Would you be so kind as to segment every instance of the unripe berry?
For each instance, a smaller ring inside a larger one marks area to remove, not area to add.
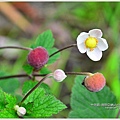
[[[28,53],[28,58],[27,59],[29,64],[34,67],[34,68],[38,70],[44,66],[48,61],[49,57],[48,53],[46,49],[42,47],[38,47],[30,51],[29,55]]]
[[[54,71],[53,75],[54,79],[58,82],[61,82],[67,77],[64,71],[60,69],[58,69]]]
[[[26,113],[26,109],[23,107],[19,107],[17,110],[17,112],[18,116],[23,117]]]
[[[17,105],[15,105],[14,108],[16,111],[18,110],[19,106]]]
[[[92,75],[86,77],[83,83],[86,88],[90,91],[93,92],[97,92],[101,90],[102,90],[106,83],[106,81],[103,75],[104,74],[98,73],[96,73]]]

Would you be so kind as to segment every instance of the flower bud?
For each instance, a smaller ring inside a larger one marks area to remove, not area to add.
[[[18,110],[19,106],[17,105],[15,105],[14,108],[16,110]]]
[[[34,67],[34,68],[38,70],[44,66],[48,61],[49,57],[48,53],[46,49],[42,47],[38,47],[30,51],[29,55],[28,53],[28,58],[27,59],[29,64]]]
[[[26,109],[23,107],[19,107],[17,110],[17,112],[18,116],[23,117],[26,113]]]
[[[54,79],[58,82],[61,82],[67,77],[63,70],[59,69],[58,69],[54,71],[53,75]]]
[[[86,77],[83,83],[86,88],[90,91],[93,92],[97,92],[101,90],[102,90],[106,83],[106,81],[103,75],[104,74],[98,73],[96,73],[92,75]]]

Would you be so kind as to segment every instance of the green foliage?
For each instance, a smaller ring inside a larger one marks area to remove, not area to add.
[[[35,91],[31,93],[24,102],[23,106],[26,108],[27,112],[27,115],[26,113],[25,117],[34,118],[43,118],[53,116],[51,115],[56,114],[60,111],[66,108],[66,107],[63,103],[58,100],[52,95],[48,86],[44,84],[42,85],[35,90],[33,90]],[[28,81],[24,83],[23,89],[23,93],[27,92],[25,93],[27,93],[28,90],[29,92],[29,88],[30,89],[38,82]]]
[[[15,106],[17,101],[15,97],[11,96],[11,95],[4,92],[0,89],[0,118],[16,118],[17,116],[15,109],[14,111],[14,106]]]
[[[101,68],[101,73],[104,73],[104,75],[106,79],[109,86],[110,87],[114,94],[117,98],[117,102],[120,103],[120,86],[119,75],[117,75],[117,74],[119,70],[119,59],[117,51],[118,52],[117,50],[113,50],[106,61],[105,65],[104,66],[102,70]],[[109,70],[109,75],[108,73]]]
[[[33,67],[28,64],[27,64],[23,66],[24,71],[28,74],[31,74],[33,70]]]
[[[49,56],[53,53],[57,51],[58,49],[54,47],[53,48],[54,42],[56,40],[54,40],[52,32],[49,30],[48,30],[44,32],[40,34],[39,34],[34,44],[31,45],[31,49],[32,47],[33,49],[40,46],[44,47],[48,52]],[[50,57],[47,63],[48,65],[53,63],[60,57],[60,53],[55,54],[54,56]],[[23,67],[24,71],[28,74],[31,74],[33,70],[33,68],[29,65],[24,65]],[[50,70],[45,67],[43,67],[40,71],[40,73],[46,74],[50,73]]]
[[[60,54],[61,53],[58,53],[54,55],[55,56],[50,57],[47,64],[52,64],[53,63],[59,58]],[[59,50],[56,48],[51,48],[49,49],[48,50],[48,54],[50,55]]]
[[[107,86],[103,87],[105,88],[99,92],[96,92],[96,93],[88,91],[83,85],[82,87],[82,82],[84,78],[85,77],[77,76],[75,80],[75,84],[72,90],[71,104],[72,110],[69,115],[70,118],[114,118],[116,117],[116,113],[117,109],[113,107],[108,106],[104,106],[105,104],[108,105],[114,104],[115,106],[116,102],[116,98],[115,97]]]
[[[57,50],[57,48],[53,48],[54,43],[54,39],[51,31],[49,30],[46,31],[39,35],[38,36],[34,45],[34,49],[35,48],[39,46],[41,46],[47,49],[49,55],[53,53],[53,52]],[[53,57],[55,58],[53,60],[52,57],[48,59],[50,59],[50,63],[48,60],[48,64],[49,62],[50,64],[55,62],[59,57],[59,54],[57,54]]]
[[[51,30],[48,30],[39,35],[38,36],[36,40],[36,47],[39,46],[41,46],[47,49],[48,48],[52,48],[54,44],[54,40],[55,41],[52,34]]]
[[[52,72],[48,69],[48,68],[44,66],[44,68],[43,66],[40,70],[40,74],[48,74]]]
[[[0,86],[3,90],[4,91],[8,93],[14,94],[15,90],[18,89],[19,85],[20,87],[20,82],[17,80],[19,79],[11,78],[8,80],[9,79],[0,80]],[[0,72],[0,75],[1,77],[6,75],[6,73],[2,72]]]

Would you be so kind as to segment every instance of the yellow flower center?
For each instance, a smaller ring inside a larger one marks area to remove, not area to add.
[[[95,48],[96,48],[98,41],[96,38],[92,37],[88,37],[85,41],[85,43],[86,47],[90,49],[91,51]]]

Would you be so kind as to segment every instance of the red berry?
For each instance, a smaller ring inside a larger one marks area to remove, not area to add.
[[[42,47],[38,47],[30,51],[28,55],[28,59],[27,59],[29,64],[34,67],[34,68],[38,70],[45,65],[48,61],[49,57],[48,53],[46,49]]]
[[[104,74],[98,73],[96,73],[90,76],[87,76],[84,81],[84,85],[88,90],[93,92],[97,92],[101,90],[102,90],[106,83],[106,81],[103,75]]]

